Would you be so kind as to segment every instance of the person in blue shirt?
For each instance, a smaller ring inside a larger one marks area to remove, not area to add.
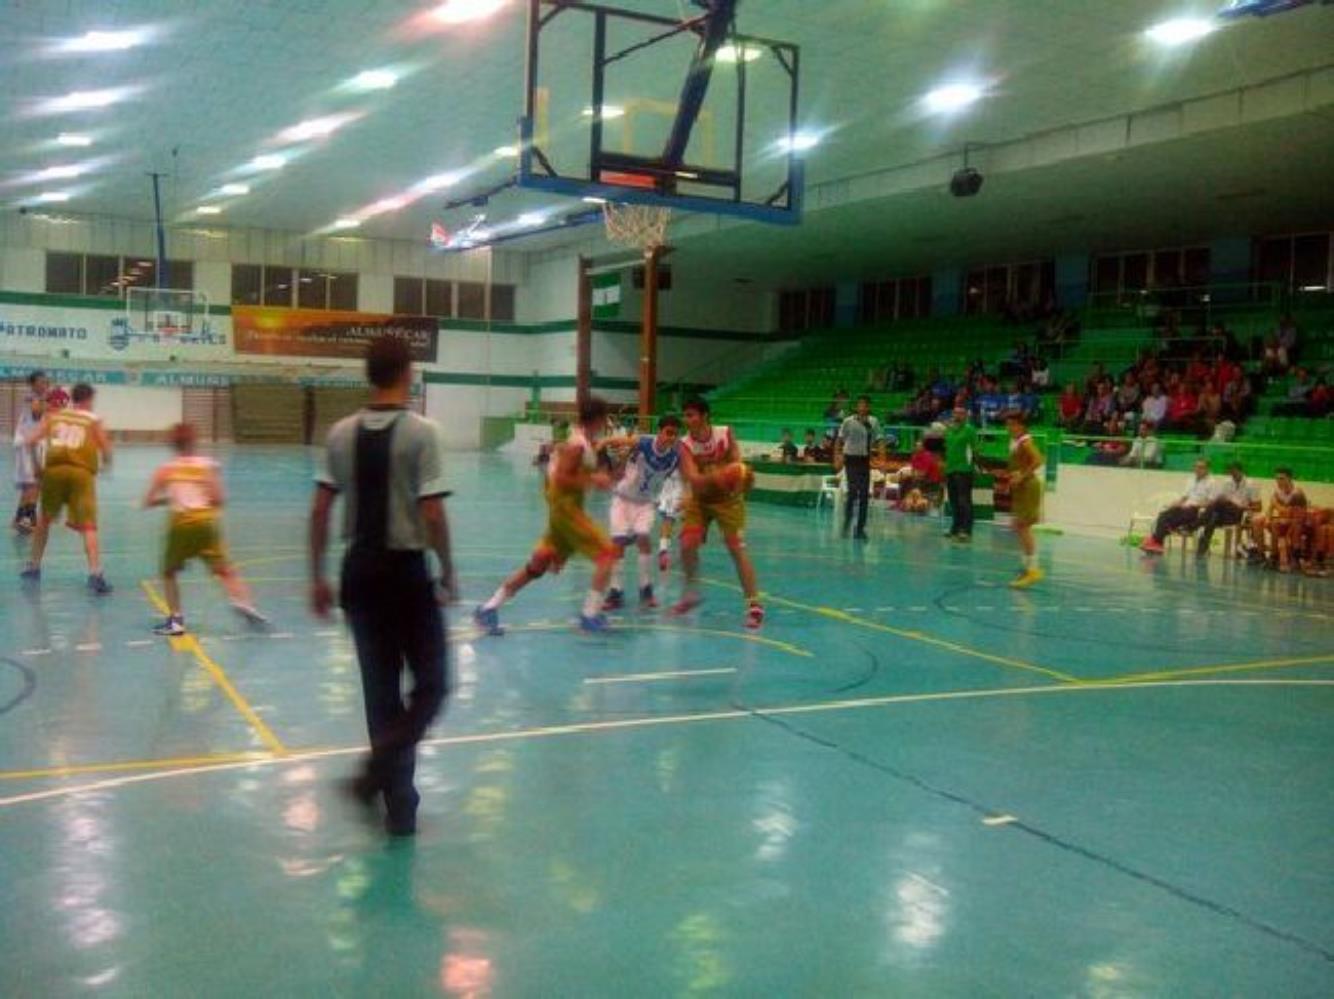
[[[657,606],[654,590],[652,546],[653,529],[663,488],[680,467],[679,441],[681,423],[680,418],[669,414],[660,418],[656,435],[644,434],[610,438],[602,443],[606,453],[626,452],[623,474],[613,487],[610,511],[610,535],[616,551],[609,590],[603,608],[608,611],[620,609],[624,605],[623,584],[623,563],[625,550],[632,544],[637,548],[640,607],[647,610]]]

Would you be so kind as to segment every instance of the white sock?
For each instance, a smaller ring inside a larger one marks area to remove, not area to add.
[[[623,559],[618,559],[613,566],[610,581],[610,589],[614,591],[622,591],[623,587]]]
[[[603,596],[601,592],[596,589],[591,589],[586,596],[583,606],[583,615],[586,617],[593,617],[599,614],[603,601]]]
[[[510,598],[504,585],[502,585],[483,606],[483,609],[489,611],[498,609]]]
[[[664,552],[669,550],[670,546],[670,539],[666,537],[661,537],[659,541],[659,552]]]
[[[653,585],[654,575],[653,558],[650,553],[640,552],[638,555],[638,576],[640,589]]]
[[[1036,568],[1036,555],[1023,555],[1023,566],[1026,571],[1031,571]]]

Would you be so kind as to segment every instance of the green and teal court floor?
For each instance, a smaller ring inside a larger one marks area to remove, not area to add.
[[[364,737],[355,660],[343,627],[307,615],[303,542],[314,455],[299,448],[226,451],[229,544],[276,624],[266,636],[245,631],[198,568],[184,587],[192,638],[154,639],[161,515],[135,506],[160,451],[125,448],[100,489],[111,598],[87,596],[76,537],[57,531],[39,593],[18,586],[19,544],[0,553],[0,996],[1030,996],[1231,995],[1332,996],[1334,987],[1334,585],[1212,560],[1146,559],[1109,541],[1045,536],[1046,583],[1022,594],[1004,586],[1017,566],[1011,538],[983,527],[969,549],[943,543],[938,522],[883,517],[864,547],[842,541],[814,512],[752,505],[750,538],[771,614],[763,632],[749,635],[724,551],[707,554],[708,602],[693,621],[626,613],[607,637],[585,638],[568,626],[588,579],[584,565],[530,588],[507,609],[508,636],[478,639],[461,607],[451,620],[454,693],[421,758],[422,825],[416,841],[390,841],[344,805],[334,782],[354,769]],[[455,456],[451,516],[469,606],[524,557],[543,523],[536,470],[495,456]]]

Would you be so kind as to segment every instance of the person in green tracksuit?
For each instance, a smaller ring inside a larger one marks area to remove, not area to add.
[[[964,542],[971,540],[973,524],[973,509],[972,496],[975,458],[978,446],[977,429],[969,422],[966,408],[957,405],[953,411],[953,418],[945,433],[945,468],[948,499],[952,514],[951,526],[946,536],[954,540]]]

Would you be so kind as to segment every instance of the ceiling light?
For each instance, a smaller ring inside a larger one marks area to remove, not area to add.
[[[762,57],[763,49],[757,46],[745,45],[739,47],[734,44],[726,44],[719,47],[715,56],[717,61],[727,63],[735,63],[739,61],[738,54],[742,55],[747,63],[752,62]]]
[[[394,196],[377,201],[363,210],[362,216],[366,217],[396,211],[402,208],[408,203],[408,199],[400,196]]]
[[[498,157],[507,158],[518,155],[518,150],[517,146],[508,145],[499,147],[494,150],[494,155]]]
[[[255,157],[249,165],[252,170],[262,171],[277,170],[283,168],[286,163],[286,158],[278,154],[266,154]]]
[[[221,214],[223,210],[221,207],[212,205],[197,206],[196,213],[202,215],[216,215]]]
[[[951,113],[959,111],[974,103],[983,96],[984,90],[980,85],[969,83],[955,83],[942,86],[929,91],[922,99],[922,103],[926,110],[933,113]]]
[[[414,192],[423,194],[435,192],[451,186],[457,183],[461,175],[456,172],[444,172],[424,178],[413,187]]]
[[[390,89],[396,85],[398,78],[396,74],[387,70],[368,70],[360,73],[348,81],[348,86],[354,89],[362,91],[368,91]]]
[[[1169,47],[1176,46],[1198,40],[1214,30],[1215,24],[1207,19],[1192,17],[1181,17],[1167,20],[1154,25],[1145,31],[1146,38],[1158,44]]]
[[[526,227],[531,227],[543,224],[547,220],[542,213],[534,212],[521,213],[517,220],[518,225]]]
[[[36,200],[42,203],[61,203],[69,201],[71,196],[68,192],[44,192],[39,195]]]
[[[818,145],[820,138],[818,134],[807,132],[798,132],[778,141],[779,149],[783,152],[800,152],[808,150]]]
[[[144,30],[123,30],[121,31],[90,31],[79,37],[67,40],[58,46],[58,51],[73,53],[87,53],[121,51],[132,48],[146,41],[150,33]]]
[[[593,204],[605,204],[608,199],[596,196],[584,196],[581,200],[586,203]]]
[[[1326,286],[1321,284],[1311,284],[1307,285],[1301,286],[1300,290],[1304,292],[1322,292],[1326,290]]]
[[[220,189],[220,193],[227,196],[243,196],[250,193],[250,189],[248,185],[237,183],[229,183],[224,185]]]
[[[624,115],[625,111],[622,107],[614,105],[602,105],[602,118],[604,121],[618,118]],[[582,116],[590,118],[594,116],[594,108],[590,106],[583,109]]]
[[[306,120],[281,132],[278,137],[285,142],[295,143],[327,137],[355,118],[354,114],[341,114]]]
[[[506,4],[509,0],[447,0],[431,12],[431,16],[438,21],[447,24],[456,24],[484,18],[494,13]]]
[[[64,165],[47,168],[38,172],[35,179],[41,180],[56,179],[69,179],[79,176],[83,171],[82,167],[75,165]]]
[[[61,133],[56,140],[59,145],[71,147],[86,147],[91,145],[93,140],[90,136],[71,133]]]
[[[105,108],[125,96],[124,89],[104,89],[91,91],[76,91],[49,101],[44,105],[47,110],[54,112],[67,112]]]
[[[358,219],[347,217],[336,219],[333,224],[332,228],[339,230],[353,229],[359,227],[361,223]]]
[[[479,228],[473,230],[469,235],[469,241],[485,242],[491,238],[491,231],[487,229]]]

